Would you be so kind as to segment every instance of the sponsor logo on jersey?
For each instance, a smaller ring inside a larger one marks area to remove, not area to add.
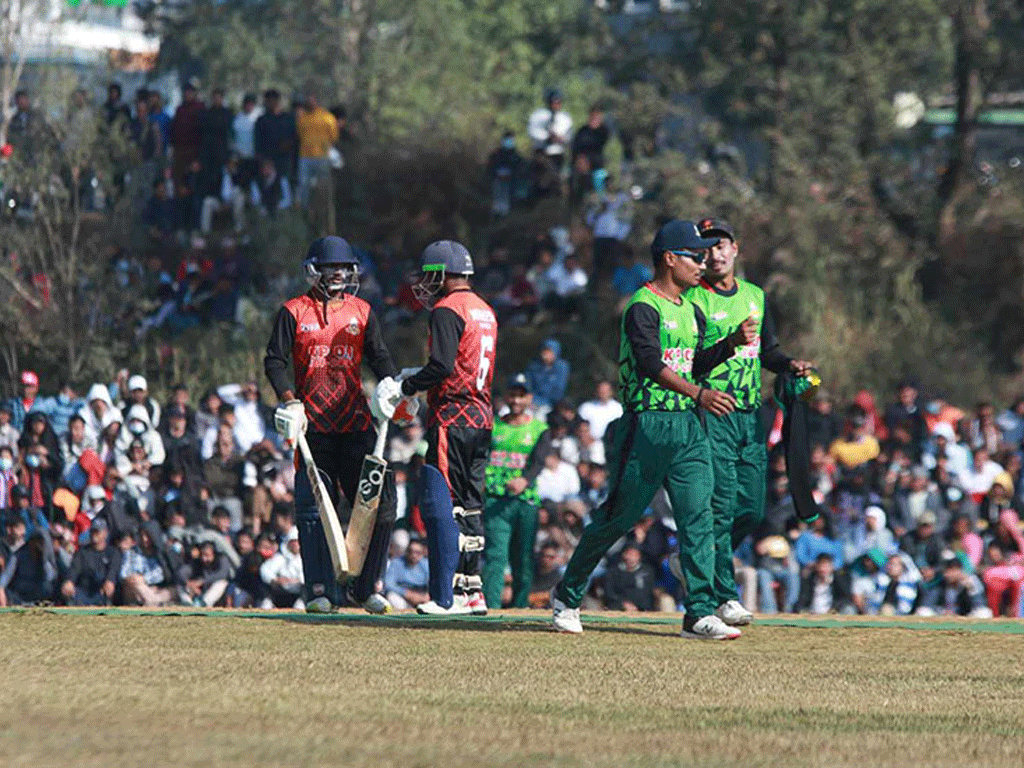
[[[678,375],[691,372],[693,366],[694,352],[694,348],[683,348],[675,347],[666,349],[663,352],[662,362]]]
[[[346,327],[346,331],[351,335],[355,336],[359,334],[360,328],[357,318],[353,317],[349,321]]]
[[[729,314],[725,311],[720,311],[711,315],[711,319],[717,322],[726,319]]]
[[[314,332],[320,329],[318,324],[301,324],[299,329],[303,332]]]
[[[664,320],[664,328],[667,330],[674,330],[678,328],[678,323],[674,320]]]
[[[310,351],[309,367],[322,367],[331,364],[355,360],[356,354],[356,350],[354,346],[345,344],[346,345],[314,345]]]
[[[754,301],[749,301],[750,312],[750,316],[757,318],[760,314],[760,309]]]
[[[473,308],[469,310],[470,317],[477,322],[490,324],[496,322],[492,311],[481,308]]]

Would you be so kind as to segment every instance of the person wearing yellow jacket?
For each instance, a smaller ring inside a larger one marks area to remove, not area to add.
[[[299,201],[303,207],[308,207],[311,187],[329,178],[330,170],[329,151],[339,137],[339,128],[336,118],[319,104],[316,96],[310,92],[306,98],[304,106],[298,110],[296,117],[296,127],[299,144]]]

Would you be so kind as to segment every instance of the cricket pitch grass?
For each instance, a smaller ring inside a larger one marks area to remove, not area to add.
[[[586,634],[576,637],[551,633],[540,612],[508,612],[497,618],[429,621],[406,616],[376,618],[354,613],[315,620],[290,612],[153,615],[114,609],[111,616],[68,609],[0,612],[0,653],[4,672],[0,743],[0,766],[144,766],[404,766],[609,766],[774,766],[1024,766],[1024,625],[1015,622],[883,621],[806,626],[788,619],[752,626],[735,642],[684,641],[678,637],[679,617],[585,618]]]

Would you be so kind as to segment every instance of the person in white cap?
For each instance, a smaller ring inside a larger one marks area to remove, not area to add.
[[[156,400],[149,395],[147,379],[139,374],[135,374],[129,377],[127,386],[128,392],[127,398],[119,405],[122,411],[126,411],[134,405],[141,405],[146,408],[149,418],[149,423],[155,427],[160,425],[161,409]]]

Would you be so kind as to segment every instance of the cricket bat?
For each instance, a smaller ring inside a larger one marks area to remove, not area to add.
[[[378,424],[378,433],[374,452],[364,457],[351,514],[346,541],[347,545],[347,560],[351,576],[360,575],[364,563],[376,522],[378,508],[383,487],[387,462],[383,457],[387,435],[388,420],[382,419]]]
[[[351,576],[348,552],[346,540],[333,503],[326,487],[316,467],[304,433],[299,431],[297,443],[302,456],[326,538],[336,579],[341,582]]]

